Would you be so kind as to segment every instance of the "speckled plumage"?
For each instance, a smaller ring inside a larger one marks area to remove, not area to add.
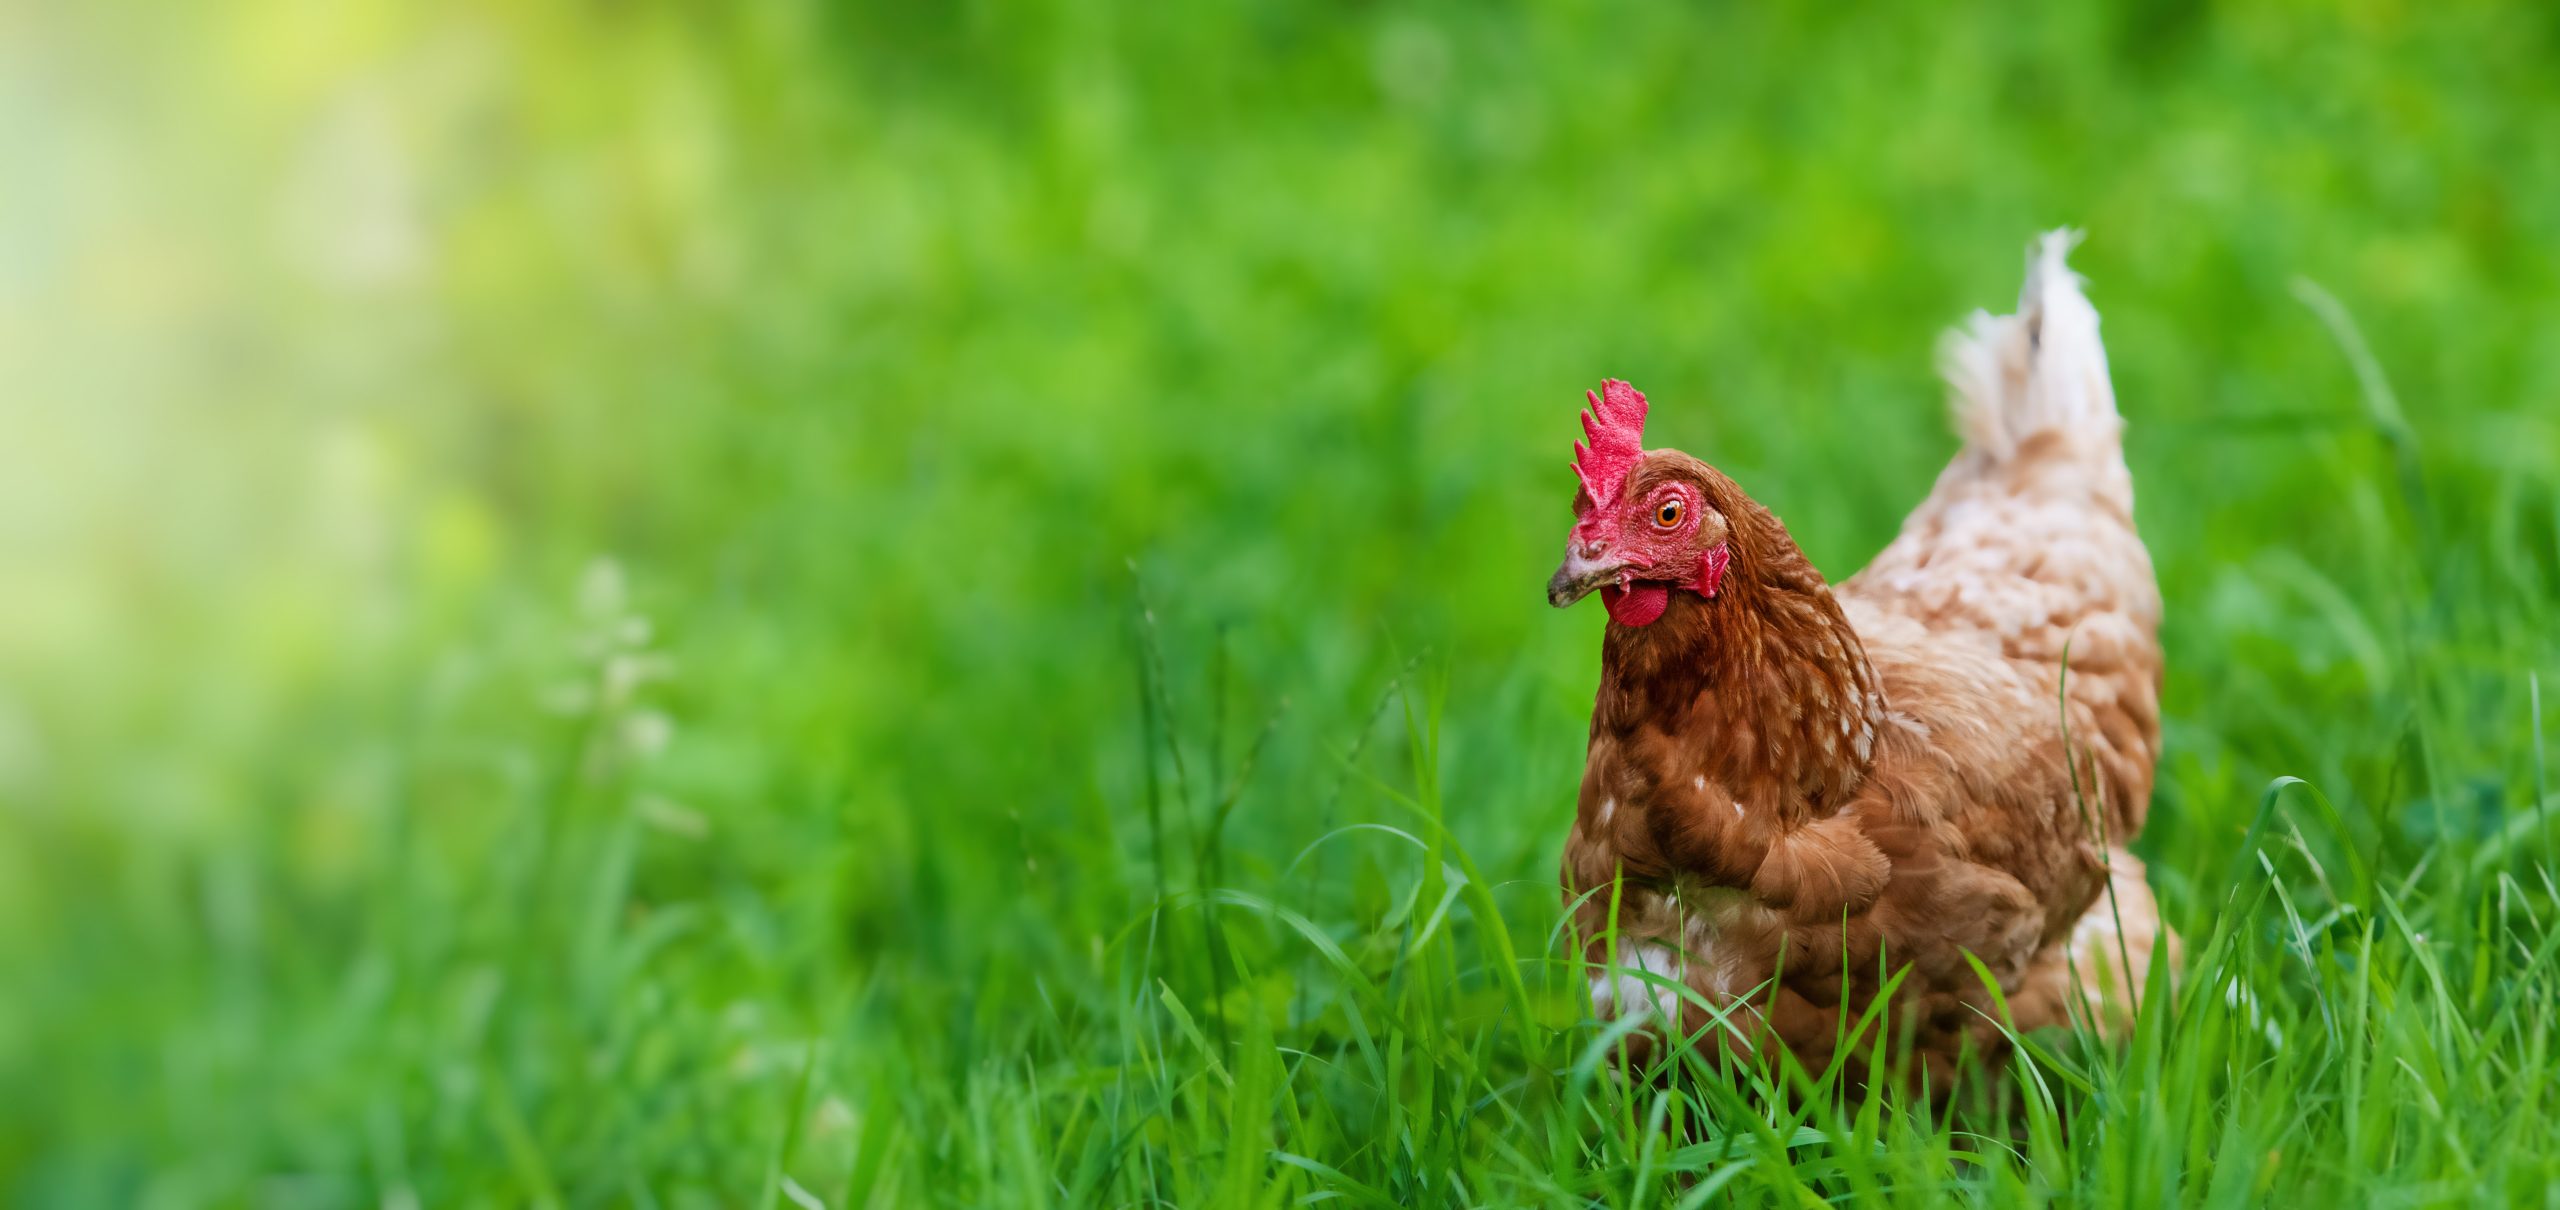
[[[1549,595],[1559,604],[1720,548],[1731,557],[1715,597],[1679,590],[1651,625],[1608,625],[1577,815],[1563,855],[1563,887],[1596,970],[1613,948],[1602,939],[1615,901],[1617,967],[1593,978],[1596,1010],[1674,1015],[1693,1033],[1725,1015],[1710,1035],[1737,1054],[1782,1044],[1818,1071],[1832,1059],[1844,1014],[1854,1023],[1896,971],[1902,975],[1886,1028],[1912,1076],[1946,1088],[1944,1066],[1965,1050],[1996,1051],[1995,1011],[1968,952],[1995,977],[2019,1028],[2063,1023],[2073,1013],[2112,1029],[2127,1017],[2160,930],[2139,865],[2122,847],[2142,827],[2158,749],[2159,599],[2149,558],[2133,526],[2131,485],[2095,314],[2063,260],[2069,241],[2056,234],[2034,251],[2017,316],[1978,316],[1944,350],[1963,449],[1872,565],[1834,588],[1810,565],[1780,523],[1717,470],[1678,450],[1647,450],[1626,478],[1622,516],[1585,513]],[[1658,504],[1677,494],[1703,507],[1667,527]],[[1692,1003],[1628,971],[1675,979],[1697,995]],[[1621,543],[1588,541],[1594,521],[1619,525]]]

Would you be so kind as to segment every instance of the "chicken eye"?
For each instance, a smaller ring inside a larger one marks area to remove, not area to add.
[[[1658,504],[1654,521],[1658,528],[1669,529],[1676,527],[1680,522],[1684,513],[1683,503],[1678,497],[1671,497]]]

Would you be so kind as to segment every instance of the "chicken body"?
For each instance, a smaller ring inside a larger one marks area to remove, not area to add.
[[[1602,526],[1612,509],[1593,498],[1551,594],[1562,605],[1595,584],[1611,586],[1612,615],[1644,596],[1655,567],[1708,551],[1718,574],[1674,587],[1652,620],[1608,626],[1577,816],[1563,856],[1563,889],[1592,964],[1595,1011],[1651,1014],[1734,1054],[1782,1045],[1817,1072],[1890,982],[1897,981],[1880,1024],[1906,1075],[1942,1090],[1957,1055],[1999,1050],[1998,1008],[1967,955],[1983,964],[2021,1030],[2082,1019],[2109,1030],[2128,1020],[2154,945],[2168,943],[2136,860],[2122,848],[2144,822],[2158,748],[2159,594],[2141,541],[2095,314],[2063,260],[2069,241],[2055,234],[2033,253],[2017,316],[1977,317],[1945,350],[1962,450],[1892,544],[1836,590],[1809,564],[1781,524],[1718,471],[1677,450],[1644,451],[1612,499],[1633,525],[1614,556]],[[1670,497],[1697,498],[1695,533],[1661,532]]]

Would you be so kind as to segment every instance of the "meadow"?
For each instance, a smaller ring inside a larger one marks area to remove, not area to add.
[[[25,1206],[2548,1205],[2560,1180],[2560,833],[2548,771],[2560,654],[2560,9],[2490,4],[1931,6],[1826,14],[1727,4],[295,4],[0,8],[0,362],[11,432],[0,455],[0,1203]],[[1931,357],[1940,330],[2011,302],[2031,236],[2078,226],[2166,608],[2165,756],[2142,852],[2189,967],[2124,1046],[2044,1036],[1965,1104],[1715,1079],[1622,1083],[1557,933],[1556,865],[1579,777],[1602,615],[1542,601],[1570,516],[1569,444],[1582,389],[1620,375],[1653,395],[1652,440],[1711,458],[1772,507],[1835,578],[1878,549],[1954,450]]]

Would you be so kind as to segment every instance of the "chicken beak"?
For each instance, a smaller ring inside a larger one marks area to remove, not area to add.
[[[1558,608],[1568,607],[1590,593],[1613,582],[1621,582],[1631,576],[1632,568],[1624,562],[1604,556],[1587,558],[1578,550],[1569,550],[1566,558],[1551,578],[1547,588],[1549,605]]]

